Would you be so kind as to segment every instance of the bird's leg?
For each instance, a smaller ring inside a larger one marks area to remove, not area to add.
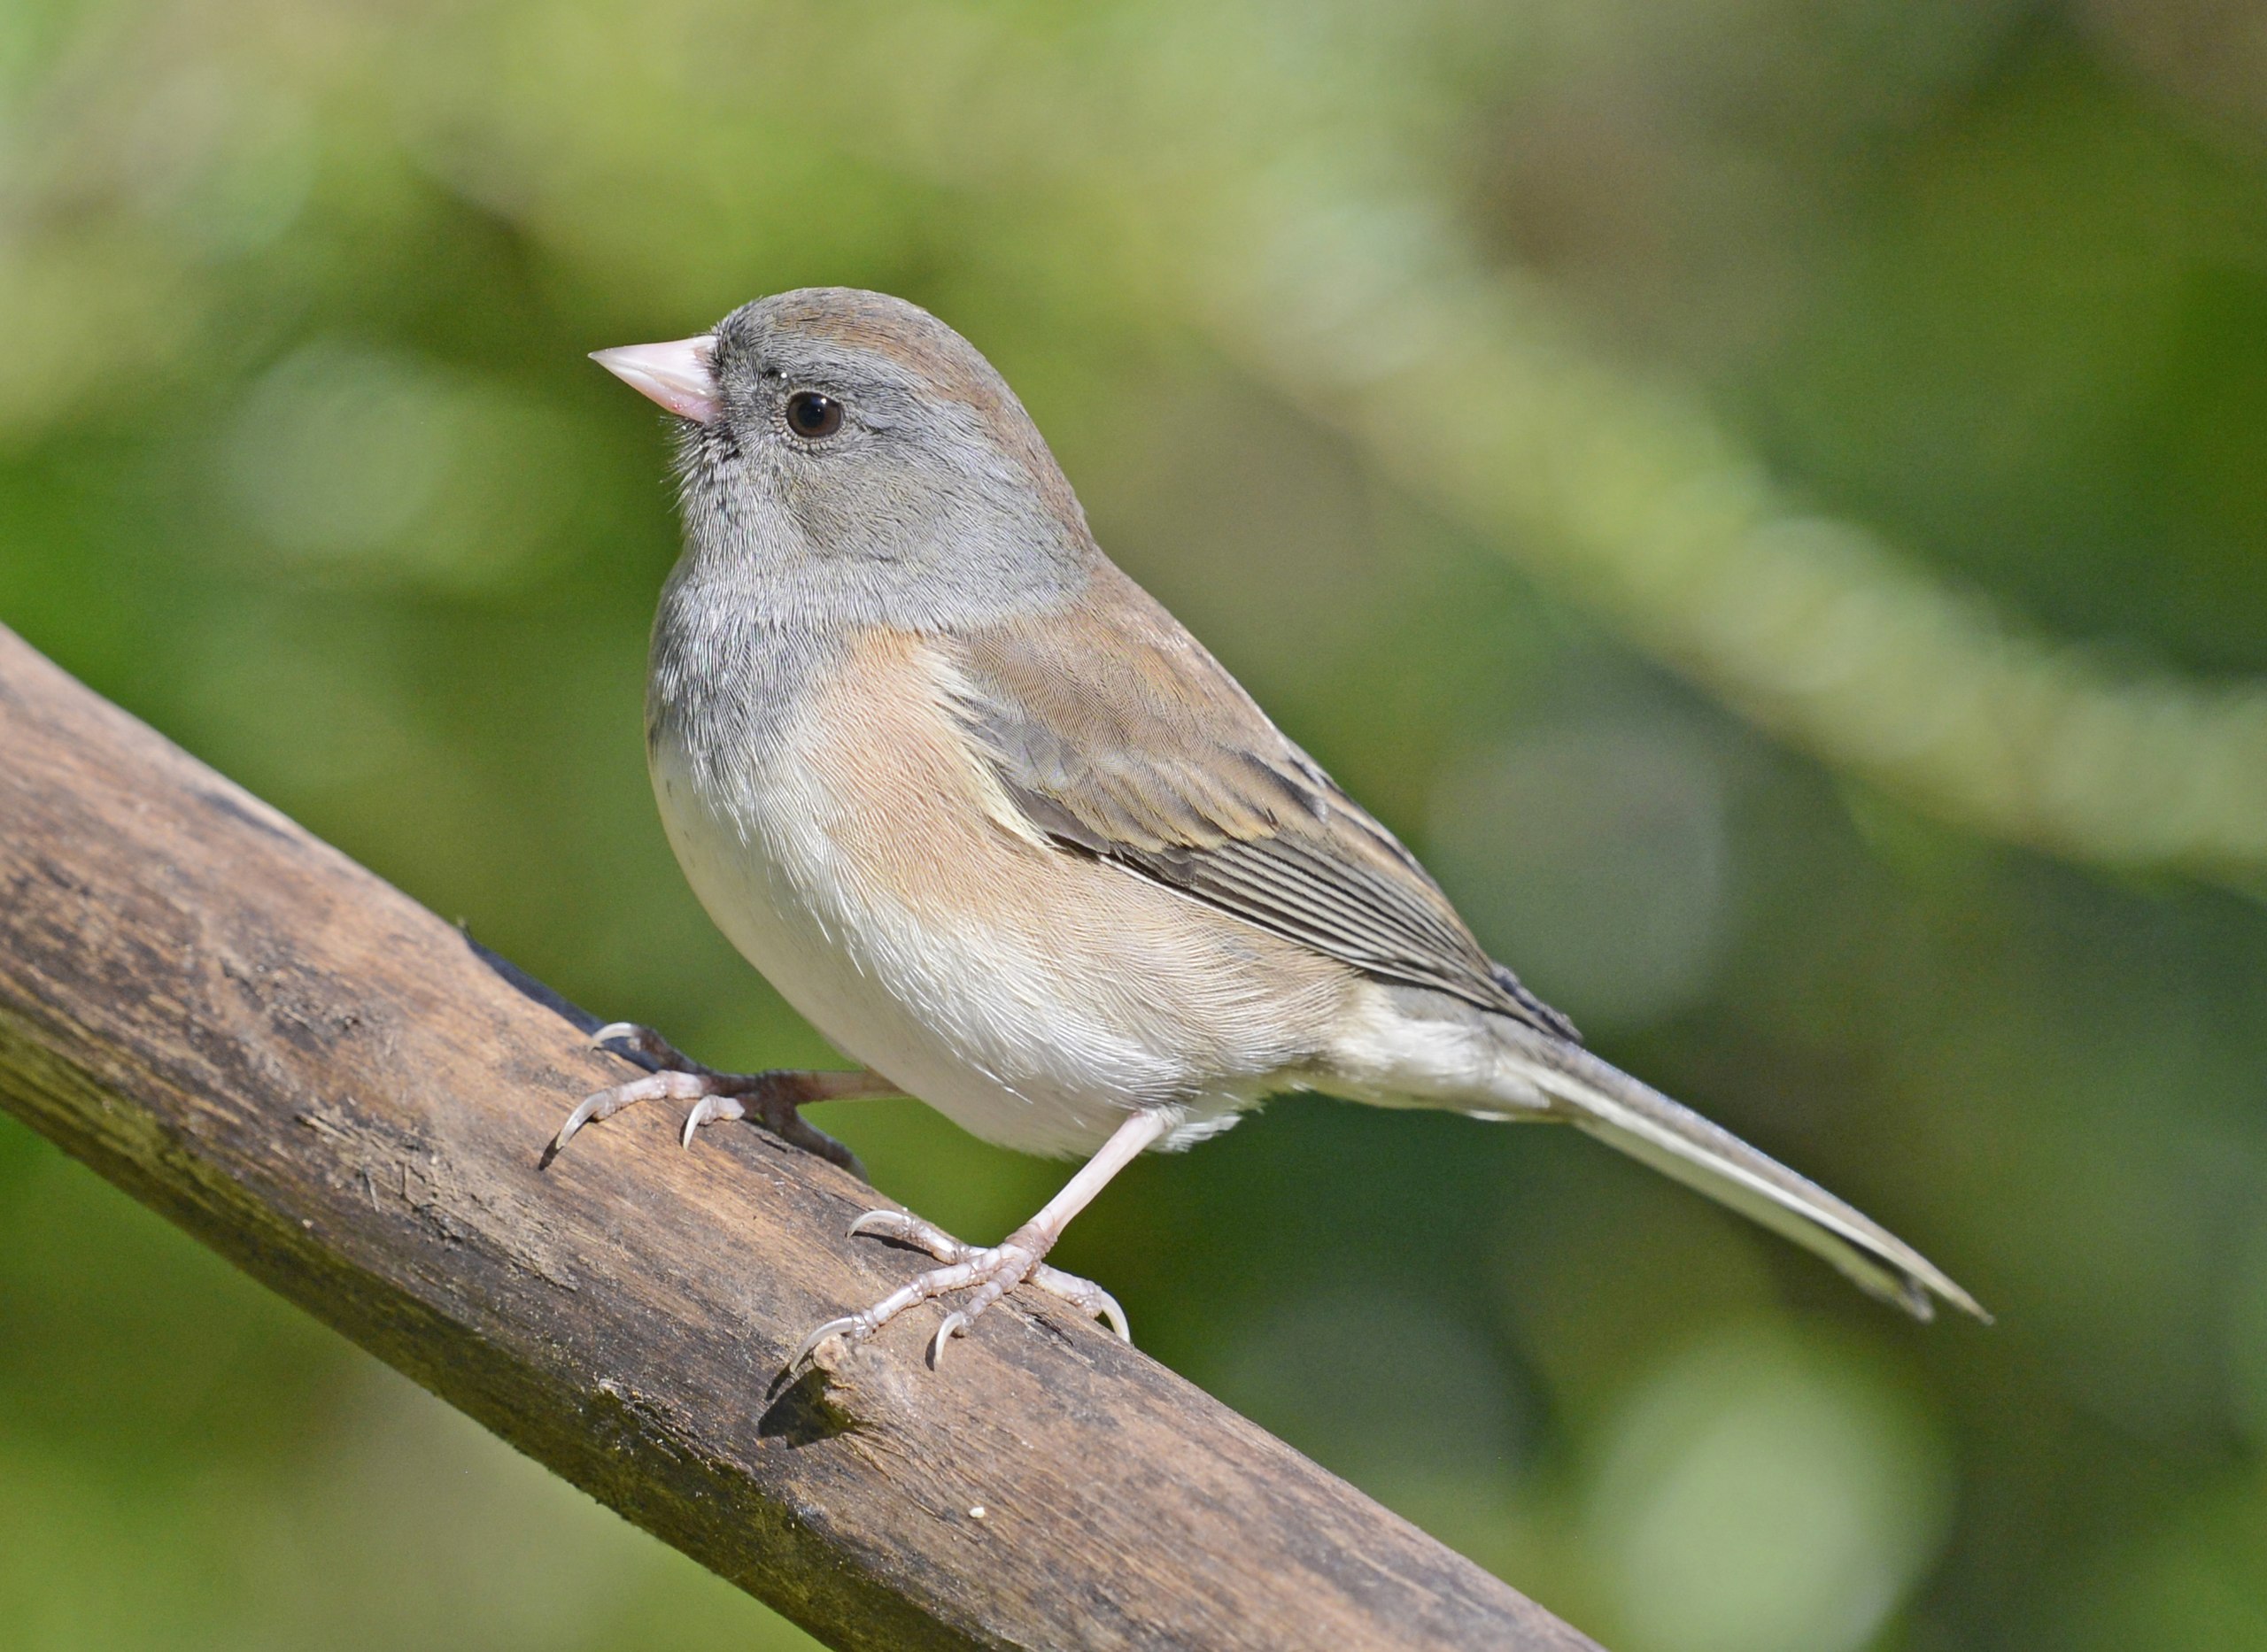
[[[863,1167],[847,1147],[801,1117],[799,1108],[809,1101],[870,1099],[901,1094],[894,1084],[868,1069],[843,1072],[775,1070],[749,1074],[721,1073],[685,1055],[651,1028],[617,1022],[599,1029],[591,1038],[593,1046],[626,1046],[629,1056],[651,1069],[646,1077],[593,1092],[571,1112],[542,1156],[545,1166],[583,1127],[641,1101],[668,1099],[692,1103],[682,1128],[681,1143],[689,1148],[697,1130],[706,1123],[748,1118],[785,1140],[837,1163],[865,1180]]]
[[[852,1224],[851,1232],[897,1238],[926,1250],[947,1265],[926,1272],[863,1311],[825,1323],[810,1334],[788,1363],[792,1372],[824,1341],[836,1335],[852,1342],[866,1339],[909,1308],[964,1290],[970,1294],[943,1319],[930,1344],[929,1361],[933,1368],[950,1338],[964,1333],[979,1314],[1017,1285],[1028,1281],[1109,1322],[1122,1338],[1129,1339],[1124,1315],[1110,1294],[1091,1283],[1046,1266],[1043,1258],[1069,1224],[1125,1166],[1163,1135],[1173,1120],[1165,1111],[1147,1110],[1130,1115],[1097,1153],[1038,1214],[994,1247],[970,1247],[924,1220],[891,1210],[869,1211]]]
[[[979,1257],[983,1253],[923,1219],[909,1214],[879,1208],[864,1213],[848,1229],[850,1236],[878,1236],[913,1245],[947,1263],[960,1264]],[[1121,1339],[1130,1343],[1130,1329],[1123,1309],[1111,1294],[1091,1281],[1067,1273],[1041,1262],[1033,1269],[1027,1282],[1070,1302],[1089,1316],[1102,1318]]]

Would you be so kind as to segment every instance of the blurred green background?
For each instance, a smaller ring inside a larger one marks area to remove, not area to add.
[[[0,622],[595,1012],[654,1022],[709,1061],[746,1067],[830,1059],[694,907],[654,819],[638,737],[646,625],[676,541],[661,421],[582,352],[695,332],[749,296],[819,281],[885,288],[933,307],[992,355],[1053,440],[1109,550],[1188,620],[1298,738],[1424,853],[1483,936],[1601,1047],[1884,1218],[2000,1311],[1997,1327],[1908,1325],[1802,1255],[1577,1137],[1288,1100],[1195,1154],[1136,1165],[1071,1232],[1057,1259],[1119,1294],[1143,1347],[1622,1652],[2267,1648],[2267,12],[2246,0],[1113,0],[1099,4],[315,4],[313,0],[13,0],[0,31]],[[0,1119],[0,1641],[30,1648],[787,1647],[799,1633],[539,1471]],[[909,1102],[831,1109],[886,1191],[973,1239],[1003,1232],[1064,1173],[979,1146]],[[529,1099],[530,1140],[551,1129],[565,1097]]]

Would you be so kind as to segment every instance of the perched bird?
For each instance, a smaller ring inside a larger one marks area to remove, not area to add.
[[[598,351],[594,359],[675,414],[685,549],[663,591],[652,642],[646,727],[650,772],[669,838],[698,899],[738,948],[861,1072],[723,1075],[692,1063],[646,1028],[607,1027],[659,1070],[584,1100],[553,1143],[636,1100],[691,1101],[685,1128],[746,1116],[855,1169],[847,1152],[799,1117],[804,1101],[901,1093],[917,1097],[986,1141],[1087,1162],[1044,1209],[995,1247],[974,1247],[902,1213],[870,1211],[851,1231],[912,1243],[941,1263],[876,1304],[818,1327],[790,1369],[827,1336],[863,1339],[915,1304],[946,1299],[930,1360],[1005,1292],[1028,1282],[1126,1329],[1108,1293],[1043,1262],[1067,1224],[1136,1154],[1199,1142],[1274,1092],[1309,1089],[1367,1103],[1574,1124],[1820,1254],[1861,1285],[1926,1318],[1933,1294],[1981,1316],[1977,1302],[1922,1255],[1854,1208],[1584,1049],[1573,1026],[1487,954],[1417,859],[1278,729],[1211,655],[1098,548],[1071,486],[1010,388],[973,346],[925,310],[876,292],[814,288],[751,302],[697,338]]]

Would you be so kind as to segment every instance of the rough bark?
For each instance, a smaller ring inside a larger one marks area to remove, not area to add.
[[[875,1195],[846,1173],[747,1127],[720,1127],[682,1153],[671,1108],[632,1108],[539,1170],[539,1149],[573,1100],[631,1069],[584,1046],[592,1019],[69,677],[0,628],[0,1104],[277,1291],[644,1527],[839,1647],[1576,1648],[1586,1639],[1105,1332],[1020,1291],[932,1373],[922,1361],[923,1315],[773,1393],[780,1362],[810,1326],[900,1284],[929,1259],[843,1235]]]

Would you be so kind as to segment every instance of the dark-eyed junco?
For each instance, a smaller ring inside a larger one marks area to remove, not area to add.
[[[700,337],[597,352],[599,362],[677,415],[685,549],[664,590],[653,638],[646,724],[650,770],[669,839],[699,899],[735,945],[862,1073],[718,1075],[639,1028],[610,1027],[663,1070],[585,1100],[556,1139],[641,1099],[691,1100],[685,1127],[745,1115],[846,1163],[849,1155],[796,1115],[803,1100],[906,1092],[995,1144],[1087,1161],[1046,1208],[994,1247],[974,1247],[898,1212],[870,1212],[853,1230],[913,1242],[944,1264],[810,1337],[864,1338],[916,1303],[951,1298],[930,1355],[1006,1291],[1028,1281],[1125,1327],[1108,1293],[1042,1262],[1068,1222],[1138,1153],[1196,1143],[1274,1092],[1304,1088],[1375,1104],[1573,1123],[1821,1254],[1861,1285],[1927,1317],[1932,1293],[1980,1316],[1973,1299],[1913,1249],[1848,1205],[1583,1049],[1572,1025],[1489,957],[1416,859],[1276,729],[1216,660],[1096,547],[1074,493],[1016,396],[974,347],[921,308],[877,293],[820,288],[750,303]]]

